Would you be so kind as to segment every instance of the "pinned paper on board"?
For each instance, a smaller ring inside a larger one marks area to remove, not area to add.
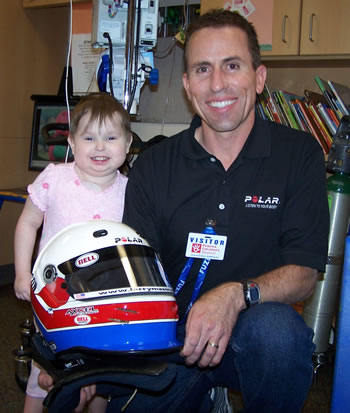
[[[230,1],[226,1],[223,5],[223,9],[237,12],[251,22],[254,26],[258,34],[260,49],[264,51],[272,51],[272,38],[273,16],[273,4],[274,0],[232,0]]]
[[[100,60],[101,52],[105,49],[95,49],[91,47],[92,13],[92,3],[84,3],[80,4],[73,4],[72,29],[72,47],[71,60],[73,76],[73,95],[84,95],[88,93],[98,91],[98,87],[96,79],[96,70]]]
[[[225,3],[224,8],[225,10],[236,11],[247,19],[255,10],[255,8],[251,0],[233,0],[230,2]]]

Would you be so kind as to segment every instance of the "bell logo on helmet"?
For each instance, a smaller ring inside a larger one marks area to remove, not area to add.
[[[88,315],[79,315],[74,318],[74,322],[78,325],[85,325],[90,323],[91,319],[92,318]]]
[[[76,259],[75,263],[76,267],[82,268],[85,267],[89,266],[93,264],[99,260],[99,256],[97,253],[93,252],[89,253],[82,255]]]

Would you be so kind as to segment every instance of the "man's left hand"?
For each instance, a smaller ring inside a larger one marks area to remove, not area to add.
[[[196,301],[190,311],[186,325],[186,336],[184,346],[181,354],[185,359],[186,363],[190,365],[197,363],[199,367],[215,366],[220,362],[228,344],[239,314],[245,307],[242,290],[242,285],[239,283],[225,283],[207,292]]]

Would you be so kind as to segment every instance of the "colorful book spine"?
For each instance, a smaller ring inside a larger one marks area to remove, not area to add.
[[[306,103],[298,99],[294,100],[298,105],[303,115],[305,120],[307,123],[311,133],[318,141],[326,155],[329,151],[330,147],[327,140],[324,137],[317,124],[312,116]]]
[[[291,100],[289,103],[290,106],[292,110],[299,125],[299,129],[306,132],[310,132],[310,131],[305,120],[304,119],[302,114],[297,104]]]
[[[309,103],[308,106],[310,112],[318,126],[320,131],[321,132],[323,136],[325,141],[327,142],[327,146],[330,148],[332,144],[333,140],[331,135],[328,130],[318,111],[316,106],[313,104]]]
[[[295,129],[299,129],[299,126],[293,114],[286,98],[283,91],[276,91],[276,94],[278,98],[281,103],[281,107],[282,107],[286,117],[288,121],[289,126]]]
[[[280,115],[277,109],[276,105],[274,101],[267,85],[265,85],[264,89],[263,94],[265,98],[266,102],[273,117],[273,120],[278,123],[283,123]]]
[[[262,93],[258,95],[258,98],[259,102],[261,105],[267,118],[271,121],[274,121],[271,111],[269,107],[264,93]]]
[[[342,114],[337,103],[336,104],[336,99],[331,90],[327,82],[323,81],[320,77],[317,76],[313,79],[315,79],[316,83],[327,101],[329,107],[333,109],[336,113],[339,119],[341,119],[342,115]]]
[[[333,93],[336,98],[338,102],[338,104],[342,113],[342,115],[349,115],[349,112],[338,92],[335,87],[332,81],[328,81],[328,84]]]
[[[317,107],[323,118],[332,136],[334,136],[336,132],[337,128],[333,120],[330,116],[325,105],[323,105],[319,103],[318,105],[317,103]]]
[[[272,97],[276,105],[277,110],[278,108],[279,114],[283,125],[290,126],[289,122],[283,108],[275,90],[273,93],[272,91]]]

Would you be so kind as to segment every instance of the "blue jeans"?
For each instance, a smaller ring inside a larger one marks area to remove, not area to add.
[[[246,413],[296,413],[300,411],[306,399],[312,380],[313,369],[312,358],[314,347],[312,340],[313,331],[307,327],[302,318],[290,306],[278,303],[263,303],[240,314],[228,347],[220,364],[214,368],[199,369],[195,366],[186,366],[179,355],[169,356],[169,361],[178,361],[176,380],[163,394],[155,394],[138,392],[127,408],[125,412],[176,413],[197,412],[204,413],[212,411],[212,404],[207,392],[211,387],[224,386],[242,392]],[[129,398],[113,399],[107,411],[116,412]],[[185,334],[180,330],[179,335]]]

